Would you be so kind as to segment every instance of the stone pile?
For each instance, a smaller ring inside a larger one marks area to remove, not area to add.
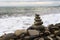
[[[36,14],[35,17],[34,21],[35,20],[33,25],[31,26],[26,30],[17,30],[13,33],[5,34],[0,37],[0,40],[60,40],[60,23],[54,24],[56,25],[51,24],[47,27],[44,26],[42,20],[39,16],[39,14]]]

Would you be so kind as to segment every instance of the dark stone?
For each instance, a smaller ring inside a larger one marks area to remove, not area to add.
[[[12,39],[16,38],[16,35],[14,33],[10,33],[3,36],[3,38],[4,40],[8,40],[12,38],[14,38]]]
[[[58,24],[55,24],[55,26],[60,28],[60,23],[56,23]]]
[[[48,27],[49,31],[53,34],[54,34],[55,28],[56,27],[52,24],[51,23]]]
[[[44,37],[44,40],[51,40],[47,37]]]

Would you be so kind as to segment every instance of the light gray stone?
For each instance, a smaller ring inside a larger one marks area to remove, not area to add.
[[[33,36],[34,35],[39,35],[39,31],[33,30],[28,30],[29,34]]]

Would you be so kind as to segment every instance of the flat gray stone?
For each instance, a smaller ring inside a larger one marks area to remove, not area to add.
[[[33,36],[34,35],[39,35],[39,31],[35,30],[28,30],[29,34]]]

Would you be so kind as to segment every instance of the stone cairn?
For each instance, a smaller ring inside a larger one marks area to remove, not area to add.
[[[39,14],[36,14],[35,17],[34,21],[35,20],[33,25],[31,26],[26,30],[17,30],[13,33],[5,34],[0,37],[0,40],[60,40],[60,23],[58,23],[54,25],[52,24],[48,25],[48,27],[45,27],[43,24],[42,20],[39,16]]]

